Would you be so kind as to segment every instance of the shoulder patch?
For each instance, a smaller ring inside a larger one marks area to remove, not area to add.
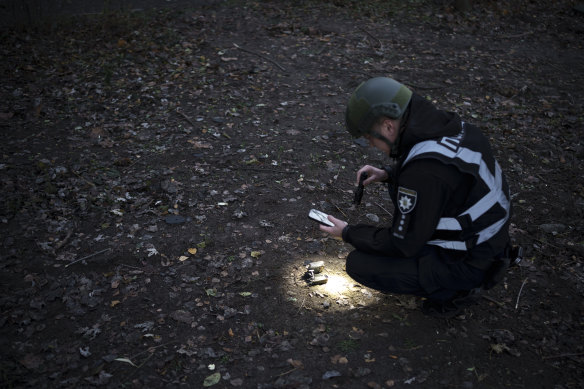
[[[417,198],[417,192],[413,190],[405,188],[400,186],[398,189],[398,195],[397,204],[399,209],[402,214],[407,214],[413,210],[416,204]]]

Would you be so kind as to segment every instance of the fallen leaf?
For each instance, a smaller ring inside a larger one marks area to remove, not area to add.
[[[206,289],[205,291],[208,296],[216,296],[217,292],[216,289]]]
[[[508,346],[507,346],[503,344],[491,344],[490,346],[492,350],[499,354],[509,349]]]
[[[180,256],[179,259],[179,261],[183,262],[187,260],[188,258],[189,257],[182,255],[184,256]]]
[[[186,141],[192,144],[195,149],[212,149],[213,147],[210,143],[193,140]]]
[[[120,300],[113,300],[112,302],[111,300],[110,307],[114,307],[120,303]]]
[[[295,360],[290,358],[286,361],[295,368],[301,368],[303,367],[303,363],[299,360]]]
[[[197,248],[189,248],[188,250],[189,254],[194,255],[197,253]]]
[[[116,358],[115,361],[117,361],[127,363],[135,367],[139,367],[135,365],[130,359],[126,358]]]
[[[193,322],[194,318],[192,314],[190,312],[182,310],[177,310],[172,313],[171,313],[170,317],[179,322],[182,322],[187,324],[191,324]]]
[[[149,247],[145,250],[148,252],[148,257],[159,254],[155,247]]]
[[[205,378],[203,385],[204,387],[208,387],[212,386],[216,384],[220,381],[221,377],[221,373],[217,372]]]

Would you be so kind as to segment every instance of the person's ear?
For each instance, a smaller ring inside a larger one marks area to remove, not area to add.
[[[390,136],[392,137],[397,134],[398,129],[396,125],[396,121],[386,118],[384,121],[384,125],[387,129],[389,133]]]

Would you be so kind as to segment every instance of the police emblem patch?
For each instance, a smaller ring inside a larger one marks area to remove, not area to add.
[[[397,203],[399,209],[402,214],[406,214],[412,211],[416,204],[417,196],[417,192],[400,186],[398,189],[398,199]]]

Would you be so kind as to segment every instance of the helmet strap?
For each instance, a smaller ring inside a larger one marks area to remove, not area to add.
[[[396,144],[398,144],[399,140],[399,135],[395,142],[391,142],[389,139],[382,135],[376,132],[372,132],[371,135],[376,138],[382,141],[388,145],[390,149],[390,156],[394,158],[398,157],[397,156],[397,148]]]

